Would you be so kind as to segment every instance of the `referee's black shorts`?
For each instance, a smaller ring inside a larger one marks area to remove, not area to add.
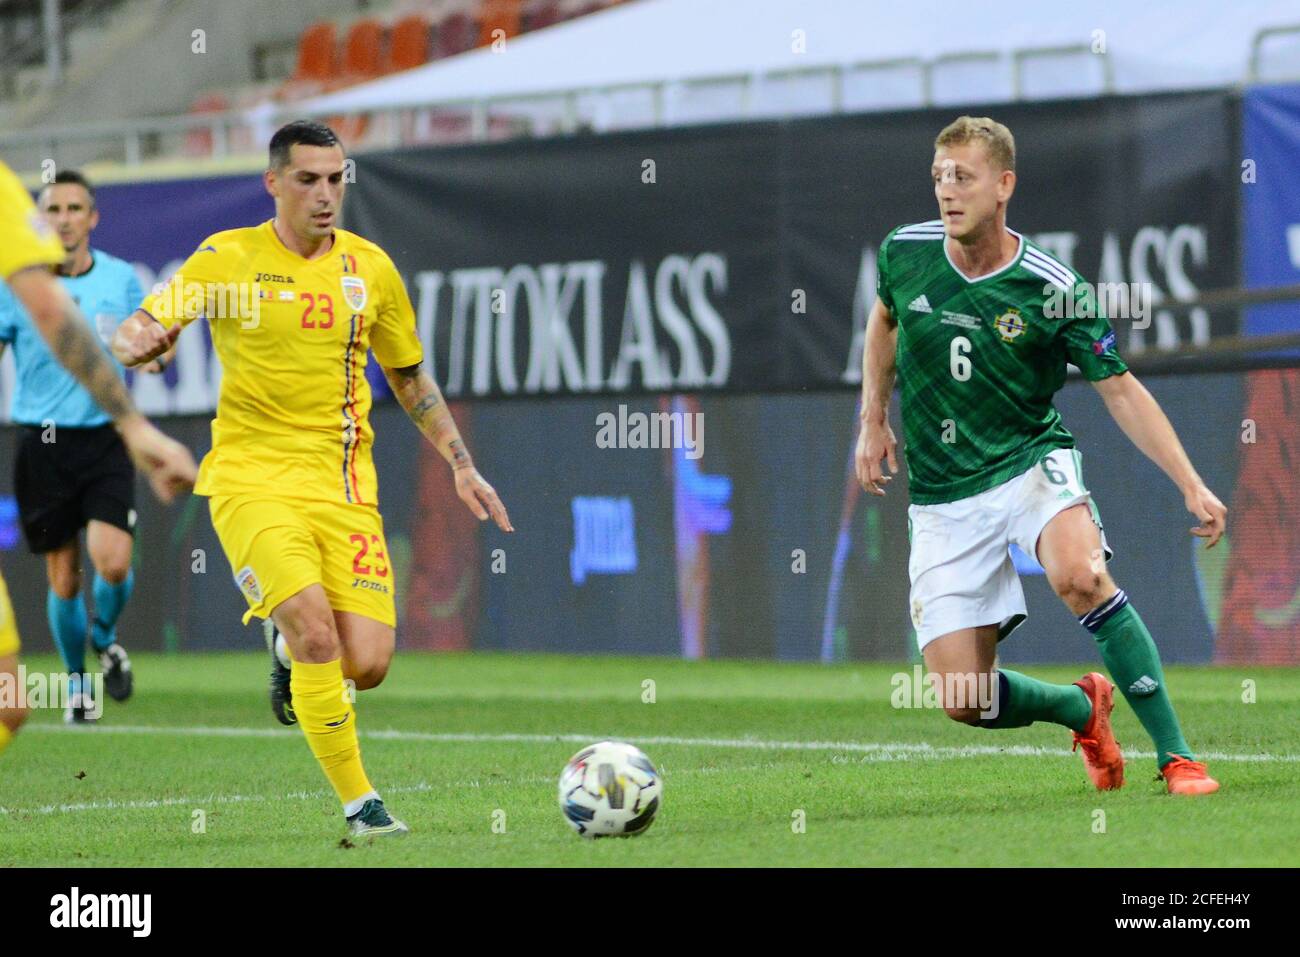
[[[22,426],[16,459],[15,492],[19,516],[30,550],[34,553],[50,552],[68,543],[92,520],[98,520],[133,534],[136,516],[134,494],[134,469],[124,445],[112,425],[83,428],[57,426],[48,431],[39,426]],[[55,441],[42,441],[51,434]]]

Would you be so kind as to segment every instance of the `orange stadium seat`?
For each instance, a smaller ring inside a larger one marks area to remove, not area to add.
[[[370,126],[370,117],[366,115],[354,115],[328,117],[324,121],[336,134],[343,144],[345,151],[350,151],[363,141]]]
[[[338,82],[337,27],[332,21],[319,21],[305,28],[299,39],[297,61],[293,75],[276,91],[274,99],[283,101],[292,100],[318,93],[328,89]]]
[[[423,64],[429,60],[430,42],[429,44],[430,28],[428,20],[422,15],[414,14],[399,19],[393,26],[390,36],[390,41],[383,65],[383,73],[389,73],[409,69]]]
[[[344,42],[341,70],[344,81],[354,82],[379,76],[383,71],[384,37],[384,27],[377,19],[363,19],[357,21],[348,29]]]
[[[494,41],[496,32],[500,30],[506,38],[519,35],[521,24],[521,0],[484,0],[480,10],[480,30],[478,40],[478,46],[488,46]]]
[[[334,78],[337,72],[337,27],[332,21],[319,21],[305,28],[299,39],[297,64],[291,80],[301,82],[312,82],[327,83]]]

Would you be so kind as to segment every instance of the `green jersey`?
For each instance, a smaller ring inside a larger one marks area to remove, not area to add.
[[[946,503],[986,491],[1032,468],[1053,449],[1074,447],[1074,440],[1050,400],[1065,382],[1067,361],[1076,365],[1090,382],[1127,371],[1115,348],[1115,335],[1091,291],[1072,270],[1018,233],[1019,247],[1012,262],[992,273],[971,280],[950,262],[941,220],[897,227],[884,239],[878,258],[878,296],[898,321],[897,372],[911,500],[917,504]]]

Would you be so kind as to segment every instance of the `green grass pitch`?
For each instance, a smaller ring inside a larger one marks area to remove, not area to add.
[[[1300,669],[1170,667],[1167,678],[1189,739],[1224,786],[1207,798],[1168,798],[1156,777],[1151,747],[1127,705],[1117,699],[1115,729],[1130,758],[1125,789],[1103,795],[1091,789],[1066,731],[1050,726],[991,732],[953,724],[938,711],[891,708],[891,676],[911,666],[874,664],[820,665],[634,658],[399,654],[384,686],[358,696],[359,724],[366,767],[390,806],[414,831],[406,839],[345,847],[342,814],[298,731],[275,725],[265,696],[265,655],[136,655],[137,694],[126,705],[109,701],[99,728],[64,729],[59,711],[38,711],[0,760],[0,865],[51,866],[737,865],[1008,866],[1293,866],[1300,862],[1300,810],[1294,774],[1300,765]],[[662,769],[665,803],[649,832],[631,840],[585,841],[572,833],[556,806],[556,779],[566,759],[585,742],[609,737],[638,743]],[[1073,681],[1085,668],[1029,667],[1024,670],[1055,681]],[[26,657],[28,672],[56,670],[53,656]],[[1256,703],[1242,702],[1246,680],[1254,682]]]

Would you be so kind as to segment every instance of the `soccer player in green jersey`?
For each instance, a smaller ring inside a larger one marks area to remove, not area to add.
[[[1199,525],[1190,531],[1213,546],[1225,532],[1226,508],[1197,475],[1166,415],[1117,354],[1114,334],[1090,288],[1072,269],[1006,226],[1006,212],[1016,184],[1014,139],[1007,127],[991,119],[962,116],[938,134],[931,171],[940,219],[896,228],[883,240],[878,259],[878,294],[866,327],[857,476],[866,491],[879,496],[898,469],[897,442],[886,415],[897,377],[912,502],[909,507],[911,611],[919,645],[949,718],[975,726],[1006,729],[1048,720],[1071,729],[1092,783],[1103,791],[1123,785],[1123,758],[1110,726],[1114,686],[1093,671],[1073,684],[1057,686],[995,665],[996,644],[1027,617],[1024,596],[1008,548],[1012,542],[1041,563],[1053,588],[1096,641],[1103,661],[1156,746],[1158,767],[1170,794],[1209,794],[1219,788],[1184,740],[1167,689],[1157,648],[1135,607],[1106,571],[1109,556],[1098,511],[1083,482],[1080,456],[1051,399],[1065,382],[1067,361],[1079,367],[1128,438],[1171,478]]]

